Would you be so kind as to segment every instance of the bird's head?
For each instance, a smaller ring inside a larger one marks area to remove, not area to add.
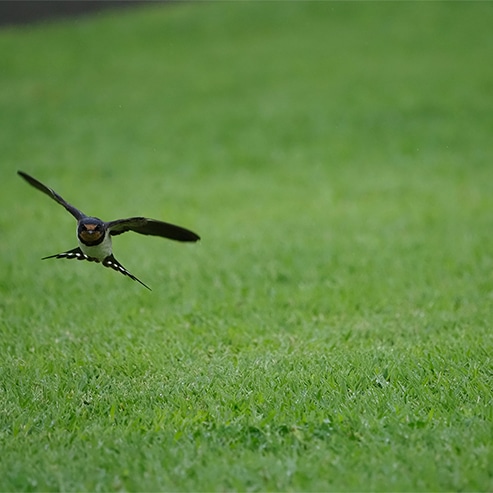
[[[79,222],[77,234],[80,241],[86,245],[94,245],[100,243],[104,239],[105,231],[104,223],[100,220],[96,218],[84,218]]]

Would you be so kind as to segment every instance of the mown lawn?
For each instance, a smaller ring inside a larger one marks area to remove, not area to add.
[[[491,491],[493,487],[493,137],[492,3],[219,2],[156,6],[50,24],[0,30],[0,357],[0,491]],[[33,175],[87,213],[107,220],[142,214],[186,226],[202,235],[200,244],[186,245],[129,234],[114,239],[115,256],[134,274],[152,287],[153,291],[96,264],[39,258],[76,247],[75,222],[67,212],[16,176],[18,168]]]

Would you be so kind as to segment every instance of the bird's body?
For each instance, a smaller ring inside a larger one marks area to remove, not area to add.
[[[98,231],[95,233],[91,230],[79,232],[79,225],[77,229],[78,243],[79,247],[85,255],[91,258],[94,258],[101,262],[107,257],[112,254],[112,239],[109,229],[102,233]],[[97,218],[87,218],[92,220]],[[91,225],[96,223],[87,223]],[[95,234],[94,238],[90,237]]]
[[[194,242],[201,239],[196,233],[176,225],[143,217],[135,217],[107,222],[95,217],[87,216],[78,209],[68,203],[56,192],[22,171],[18,171],[18,174],[34,187],[46,194],[62,206],[77,219],[77,231],[78,247],[62,253],[43,258],[62,258],[84,260],[101,263],[106,267],[109,267],[133,279],[149,289],[149,287],[124,268],[114,257],[112,251],[112,237],[128,231],[132,231],[146,235],[158,236],[184,242]]]

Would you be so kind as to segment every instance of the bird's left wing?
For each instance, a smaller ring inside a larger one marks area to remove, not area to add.
[[[54,200],[61,205],[78,220],[78,221],[86,216],[79,210],[75,207],[68,203],[58,194],[53,190],[40,182],[26,173],[18,170],[18,174],[23,178],[31,185],[37,189],[51,197]]]
[[[161,221],[156,220],[143,217],[131,217],[133,218],[121,219],[107,222],[106,226],[112,236],[121,234],[128,231],[132,231],[140,234],[147,235],[158,236],[184,242],[194,242],[200,239],[199,235],[189,230],[182,227]]]

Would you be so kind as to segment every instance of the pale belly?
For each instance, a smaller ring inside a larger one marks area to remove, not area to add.
[[[85,245],[79,241],[79,246],[83,253],[89,257],[97,259],[101,262],[107,257],[112,254],[112,245],[111,236],[108,234],[100,245],[90,246]]]

